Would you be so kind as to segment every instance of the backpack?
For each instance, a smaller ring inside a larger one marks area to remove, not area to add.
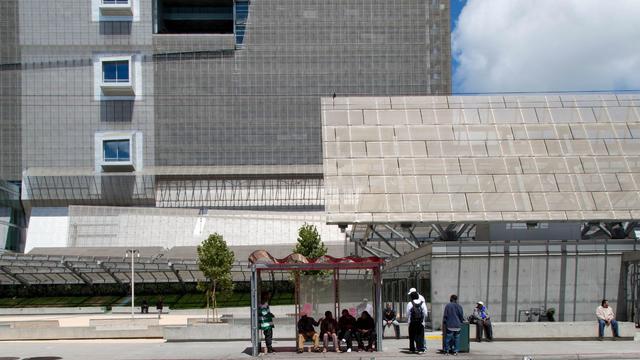
[[[422,308],[422,306],[423,302],[421,302],[418,304],[413,303],[413,306],[410,312],[410,321],[413,322],[423,322],[424,318],[424,312]]]

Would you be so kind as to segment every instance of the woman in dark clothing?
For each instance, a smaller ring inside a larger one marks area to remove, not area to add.
[[[367,339],[368,342],[366,350],[371,352],[373,350],[373,346],[375,342],[375,323],[373,319],[367,311],[363,311],[360,317],[356,322],[356,336],[358,344],[358,352],[362,351],[364,349],[364,345],[363,340]]]
[[[321,321],[321,336],[323,339],[323,346],[324,344],[323,353],[327,351],[329,338],[332,338],[334,346],[334,350],[339,353],[341,352],[340,348],[339,348],[337,332],[338,328],[338,322],[334,319],[331,311],[325,311],[325,317]]]

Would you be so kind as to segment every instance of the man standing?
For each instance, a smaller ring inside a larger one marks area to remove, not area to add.
[[[416,288],[410,288],[408,294],[410,297],[412,293],[417,293],[418,295],[418,299],[424,303],[426,303],[425,299],[422,295],[417,292]],[[425,320],[426,322],[426,317]]]
[[[424,297],[420,294],[417,292],[416,288],[410,288],[408,294],[410,297],[410,301],[412,301],[411,294],[415,293],[416,294],[418,295],[418,300],[424,303],[426,307],[426,301]],[[424,330],[426,326],[426,323],[428,315],[426,312],[425,315],[423,325],[423,330],[422,337],[424,340]]]
[[[269,306],[269,300],[270,298],[268,293],[262,293],[262,302],[258,309],[258,318],[259,328],[263,331],[266,347],[268,353],[274,353],[272,346],[273,330],[274,326],[273,321],[274,316],[271,312]]]
[[[158,319],[160,319],[163,311],[163,298],[164,297],[160,296],[157,301],[156,303],[156,307],[158,316]]]
[[[608,304],[608,300],[603,299],[600,306],[596,309],[596,315],[598,320],[599,328],[599,335],[598,340],[602,340],[604,335],[604,330],[605,326],[611,325],[611,327],[614,338],[619,338],[618,324],[615,318],[613,310]]]
[[[471,319],[476,325],[476,341],[481,343],[483,335],[483,330],[487,341],[492,341],[492,325],[486,307],[482,301],[478,301],[476,306],[473,311]]]
[[[408,303],[406,315],[409,322],[409,343],[410,351],[414,353],[417,349],[418,354],[423,354],[426,350],[424,335],[424,320],[426,319],[428,310],[425,303],[419,299],[419,294],[416,292],[412,292],[410,296],[412,300]]]
[[[447,304],[444,310],[443,325],[446,329],[445,344],[444,352],[456,356],[459,350],[459,337],[462,325],[464,321],[463,308],[457,303],[458,297],[454,293],[450,298],[450,303]]]
[[[396,339],[400,339],[400,330],[399,323],[396,318],[396,313],[393,309],[391,303],[387,303],[385,309],[383,313],[383,336],[384,334],[384,330],[388,327],[393,326],[395,331]]]

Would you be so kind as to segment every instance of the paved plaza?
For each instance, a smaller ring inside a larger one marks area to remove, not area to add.
[[[250,345],[249,341],[227,342],[197,342],[167,343],[162,340],[103,340],[97,341],[40,341],[6,342],[0,343],[0,360],[19,359],[46,360],[53,359],[76,360],[129,360],[176,360],[181,359],[251,359],[248,353]],[[570,341],[552,341],[548,342],[500,342],[471,344],[471,354],[460,354],[457,358],[468,359],[539,359],[640,359],[640,343],[632,341]],[[276,341],[274,345],[278,353],[261,357],[272,359],[320,359],[329,358],[368,359],[410,359],[419,357],[433,359],[446,357],[437,353],[439,346],[439,340],[429,340],[427,353],[420,355],[409,354],[407,348],[408,340],[385,340],[385,351],[380,353],[348,353],[338,354],[330,352],[325,354],[311,353],[297,354],[293,352],[293,341]]]

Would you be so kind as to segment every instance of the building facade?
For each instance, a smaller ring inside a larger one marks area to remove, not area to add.
[[[261,0],[68,0],[61,2],[11,0],[0,3],[0,147],[0,178],[21,183],[21,199],[30,218],[29,234],[34,233],[34,246],[87,243],[115,232],[130,232],[133,221],[96,222],[92,206],[122,208],[121,220],[130,215],[123,207],[268,210],[291,214],[324,210],[320,112],[320,96],[376,96],[446,94],[451,91],[450,68],[449,1],[396,0],[331,0],[327,1]],[[79,206],[71,219],[68,206]],[[25,250],[24,242],[11,250]],[[58,229],[53,237],[45,229]]]

